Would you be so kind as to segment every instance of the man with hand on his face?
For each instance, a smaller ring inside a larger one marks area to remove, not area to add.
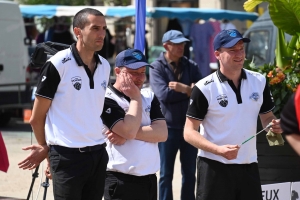
[[[103,132],[107,137],[107,150],[109,157],[109,161],[107,167],[104,197],[105,200],[117,199],[128,200],[136,199],[149,200],[157,200],[157,179],[155,173],[159,170],[160,164],[158,142],[164,142],[167,138],[167,133],[166,122],[161,112],[159,102],[153,93],[148,89],[141,89],[146,78],[146,66],[150,67],[141,51],[134,49],[128,49],[121,52],[117,55],[115,67],[116,81],[114,85],[109,85],[106,91],[104,107],[102,115],[102,119],[106,127]],[[123,87],[122,81],[126,83],[128,87]]]

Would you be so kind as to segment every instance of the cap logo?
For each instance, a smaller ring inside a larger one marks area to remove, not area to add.
[[[138,60],[141,60],[142,59],[142,55],[140,53],[134,52],[132,53],[133,57],[134,57]]]
[[[227,33],[230,37],[237,37],[237,34],[235,30],[228,30]]]

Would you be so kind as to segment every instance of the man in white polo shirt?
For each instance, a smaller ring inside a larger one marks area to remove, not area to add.
[[[187,112],[186,122],[184,130],[184,137],[187,142],[200,149],[197,162],[197,200],[257,200],[262,199],[262,194],[257,162],[256,140],[255,138],[243,144],[244,141],[256,134],[257,118],[259,114],[263,127],[272,123],[270,130],[275,133],[282,133],[279,120],[273,115],[272,110],[274,106],[273,100],[264,76],[258,73],[243,69],[244,59],[245,59],[244,42],[250,42],[249,38],[243,38],[241,34],[235,29],[221,31],[215,37],[213,43],[216,57],[220,63],[220,69],[196,83],[191,95],[189,108]],[[198,131],[200,125],[200,135]]]
[[[54,198],[57,200],[99,200],[103,196],[105,179],[106,168],[108,160],[108,156],[105,147],[105,137],[100,133],[104,126],[100,117],[103,109],[105,92],[108,84],[110,71],[110,66],[107,60],[106,60],[94,52],[102,49],[107,28],[105,18],[101,12],[97,10],[89,8],[84,8],[75,15],[73,22],[74,33],[78,40],[67,49],[58,52],[45,63],[41,71],[36,93],[36,97],[30,122],[33,130],[35,134],[38,145],[33,145],[23,149],[32,151],[26,159],[19,163],[19,167],[23,169],[32,169],[38,166],[41,161],[46,158],[48,153],[53,183]],[[126,89],[130,91],[130,87],[126,82],[122,84]],[[51,179],[49,169],[47,175]]]
[[[101,117],[106,127],[103,132],[107,137],[107,150],[109,157],[107,168],[104,197],[107,200],[117,199],[121,200],[131,200],[135,199],[144,200],[157,200],[157,179],[155,173],[159,170],[160,160],[158,146],[158,142],[164,142],[167,138],[167,128],[164,116],[162,115],[159,102],[152,91],[148,89],[141,89],[146,78],[146,67],[150,67],[141,51],[134,49],[128,49],[119,53],[116,58],[115,71],[116,77],[116,81],[114,85],[109,85],[106,92],[103,112]],[[132,84],[136,85],[136,89],[135,93],[127,93],[127,91],[121,88],[121,82],[125,76],[129,76],[129,79]],[[134,98],[138,103],[131,103]],[[131,115],[132,111],[135,111],[135,115]]]

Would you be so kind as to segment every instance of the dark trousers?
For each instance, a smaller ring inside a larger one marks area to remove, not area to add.
[[[137,176],[114,172],[107,171],[106,176],[105,184],[104,199],[107,200],[157,200],[157,178],[155,174],[148,175],[144,176]]]
[[[224,164],[216,161],[201,157],[197,157],[197,190],[196,199],[199,200],[262,200],[262,193],[258,167],[257,163],[245,164]]]
[[[58,146],[51,146],[49,154],[50,163],[53,182],[53,191],[55,200],[101,200],[104,192],[105,176],[106,169],[108,160],[108,155],[105,148],[105,144],[101,148],[92,151],[80,152],[78,148],[74,149]]]
[[[185,141],[183,137],[183,129],[174,129],[168,128],[168,137],[167,141],[158,144],[160,153],[160,158],[161,162],[160,167],[159,193],[159,200],[173,200],[172,181],[173,180],[174,166],[177,152],[180,150],[180,156],[182,179],[181,200],[195,200],[195,187],[196,179],[195,175],[196,171],[196,161],[198,149],[194,147]]]

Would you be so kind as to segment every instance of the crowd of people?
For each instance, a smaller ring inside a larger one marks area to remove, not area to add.
[[[95,9],[85,8],[76,14],[73,21],[73,30],[77,40],[69,49],[60,51],[47,61],[40,72],[34,105],[30,122],[38,144],[22,148],[32,152],[18,165],[22,169],[34,169],[47,158],[46,176],[53,179],[53,191],[55,200],[92,200],[96,199],[115,200],[173,200],[172,183],[176,153],[180,150],[182,181],[181,200],[219,200],[224,199],[245,200],[262,199],[262,194],[257,162],[256,139],[242,143],[256,133],[258,115],[263,126],[270,126],[269,130],[275,134],[282,134],[281,123],[273,114],[274,102],[264,75],[243,68],[245,56],[244,43],[250,42],[249,38],[244,38],[236,29],[222,30],[215,37],[213,43],[214,54],[220,65],[218,70],[205,77],[202,76],[197,64],[184,56],[185,43],[190,41],[179,31],[171,30],[163,34],[162,43],[165,49],[153,63],[148,63],[144,54],[138,49],[127,49],[116,55],[114,71],[117,79],[113,84],[109,82],[110,65],[105,58],[96,53],[103,47],[107,28],[105,18],[102,13]],[[295,144],[299,141],[299,109],[296,103],[300,98],[299,92],[292,99],[288,111],[284,112],[283,123],[284,131],[291,134],[288,140]],[[150,80],[151,90],[142,88],[146,78],[146,67],[150,67]],[[295,145],[296,151],[300,154],[299,146]],[[159,182],[156,174],[160,170]]]

